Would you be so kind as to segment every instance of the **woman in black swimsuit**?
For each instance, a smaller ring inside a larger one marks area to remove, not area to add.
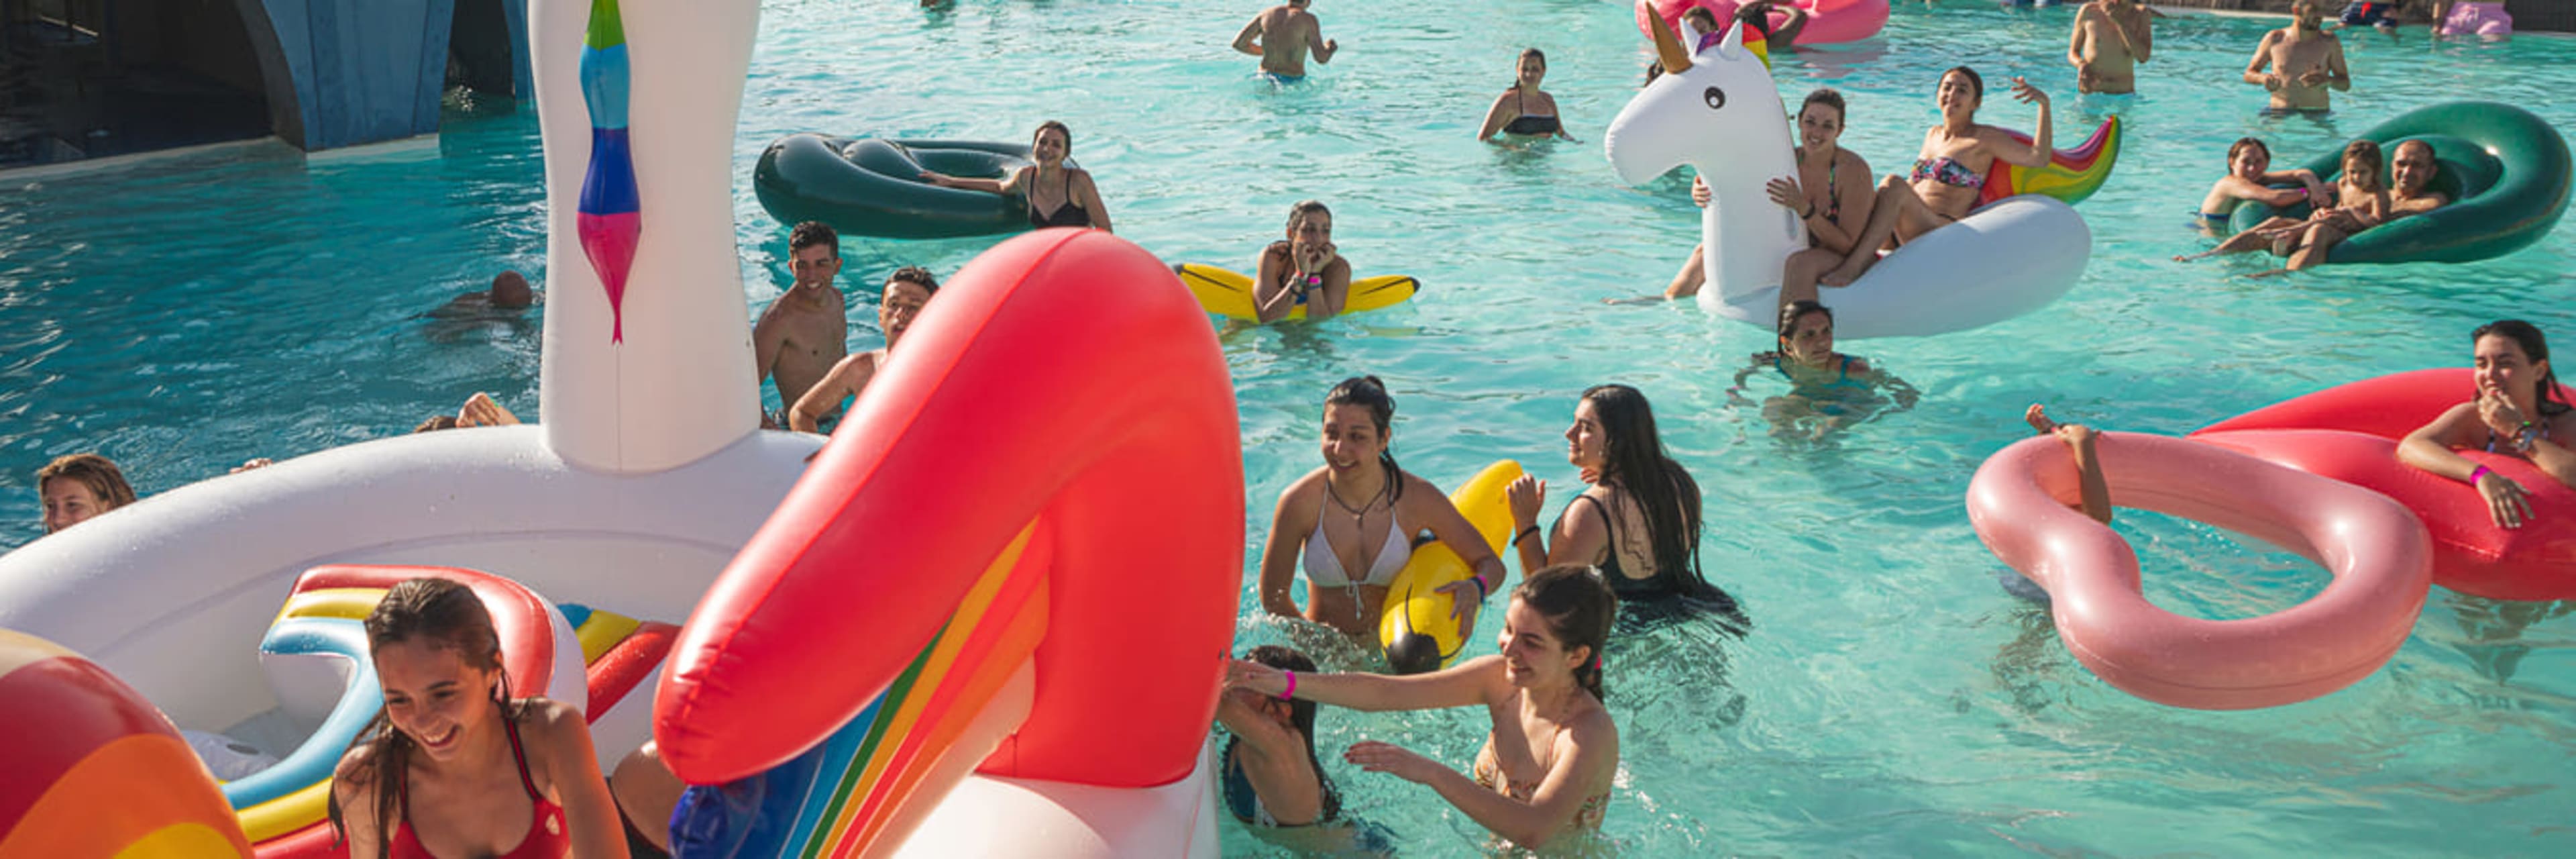
[[[1821,272],[1839,264],[1852,246],[1860,225],[1866,223],[1875,201],[1870,165],[1856,153],[1839,147],[1839,137],[1845,127],[1845,101],[1838,91],[1823,87],[1807,95],[1796,117],[1800,143],[1794,151],[1796,174],[1772,179],[1766,187],[1771,201],[1799,214],[1809,233],[1809,247],[1791,255],[1785,264],[1792,269],[1802,266]],[[1667,299],[1694,296],[1704,283],[1703,247],[1696,247],[1665,292]],[[1694,178],[1693,201],[1704,208],[1709,203],[1706,184]],[[1801,297],[1813,299],[1812,285],[1805,296],[1782,295],[1783,306]]]
[[[1062,123],[1050,120],[1041,124],[1033,136],[1031,156],[1036,165],[1018,169],[1005,179],[966,178],[925,171],[922,180],[943,187],[1025,196],[1033,228],[1061,227],[1092,228],[1112,232],[1110,219],[1088,171],[1065,164],[1070,152],[1070,129]]]
[[[2522,320],[2501,320],[2478,328],[2473,333],[2476,400],[2455,406],[2406,437],[2397,448],[2400,460],[2425,472],[2471,484],[2487,503],[2496,526],[2515,529],[2535,516],[2525,490],[2517,482],[2455,451],[2469,449],[2520,456],[2563,485],[2576,486],[2576,451],[2567,446],[2576,436],[2576,409],[2560,398],[2543,333]]]
[[[1519,56],[1515,84],[1496,99],[1478,132],[1478,141],[1492,141],[1497,133],[1525,137],[1555,137],[1574,142],[1580,142],[1566,133],[1553,97],[1539,88],[1547,70],[1545,56],[1538,48],[1528,48]]]
[[[1545,482],[1525,475],[1506,490],[1515,526],[1513,541],[1524,569],[1533,570],[1556,564],[1597,565],[1623,605],[1681,598],[1725,617],[1737,630],[1748,624],[1732,596],[1704,580],[1697,548],[1703,527],[1700,488],[1686,470],[1664,452],[1648,400],[1634,387],[1609,383],[1586,389],[1576,406],[1573,425],[1566,431],[1568,461],[1580,469],[1588,488],[1568,504],[1548,534],[1543,536],[1536,520],[1545,502]]]

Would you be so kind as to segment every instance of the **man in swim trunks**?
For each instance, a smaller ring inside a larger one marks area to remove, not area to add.
[[[2319,218],[2300,239],[2300,247],[2291,255],[2288,267],[2256,274],[2251,277],[2266,277],[2309,268],[2324,262],[2331,248],[2347,238],[2370,228],[2406,217],[2432,211],[2450,202],[2447,195],[2427,187],[2439,171],[2431,145],[2419,139],[2409,139],[2398,144],[2392,155],[2390,169],[2390,199],[2386,217],[2375,222],[2365,222],[2344,210],[2334,209]]]
[[[1327,64],[1338,49],[1337,41],[1321,37],[1318,19],[1307,10],[1312,0],[1289,0],[1285,4],[1267,9],[1255,17],[1239,32],[1232,45],[1238,52],[1261,57],[1261,73],[1284,82],[1300,80],[1305,76],[1304,58],[1310,51],[1318,64]]]
[[[2077,12],[2071,36],[2067,59],[2077,68],[2079,93],[2126,94],[2135,92],[2135,65],[2149,61],[2152,50],[2152,34],[2149,13],[2138,0],[2093,0]]]
[[[2263,86],[2271,94],[2266,113],[2326,113],[2330,108],[2329,90],[2350,91],[2351,81],[2339,40],[2321,28],[2320,0],[2298,0],[2292,4],[2293,25],[2266,34],[2241,78],[2245,83]]]
[[[834,282],[841,265],[836,233],[826,224],[810,221],[796,225],[789,241],[794,282],[790,289],[764,309],[753,330],[757,384],[775,376],[782,404],[792,406],[846,355],[847,318],[845,301]],[[764,413],[762,427],[775,429],[780,421]]]
[[[877,316],[887,344],[881,348],[851,355],[837,362],[823,378],[789,407],[788,428],[801,432],[821,432],[820,423],[841,413],[843,399],[859,395],[878,371],[884,368],[891,350],[939,287],[930,272],[918,266],[905,266],[892,273],[885,283]]]

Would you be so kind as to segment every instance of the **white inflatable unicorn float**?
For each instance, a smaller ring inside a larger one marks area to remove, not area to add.
[[[1630,101],[1603,135],[1607,157],[1623,180],[1638,185],[1685,163],[1695,168],[1712,193],[1701,220],[1707,285],[1697,294],[1702,308],[1767,330],[1776,325],[1779,288],[1787,256],[1809,245],[1804,225],[1790,211],[1768,200],[1765,183],[1797,169],[1785,109],[1765,62],[1742,44],[1742,29],[1730,27],[1721,40],[1693,54],[1658,20],[1650,23],[1665,72]],[[1988,179],[1990,201],[1959,221],[1900,246],[1847,288],[1824,288],[1820,299],[1835,310],[1837,337],[1923,336],[1979,327],[2036,310],[2066,292],[2080,277],[2090,256],[2090,229],[2064,198],[2077,200],[2100,186],[2116,156],[2119,127],[2115,118],[2077,150],[2053,152],[2051,166],[2029,170],[2000,166]]]
[[[529,19],[543,138],[549,243],[539,424],[396,437],[325,451],[162,493],[0,556],[0,624],[94,659],[183,727],[220,733],[303,768],[255,792],[227,789],[241,828],[201,843],[246,844],[262,859],[330,854],[320,803],[348,732],[332,728],[378,707],[363,636],[349,631],[407,564],[488,572],[529,643],[504,655],[558,666],[544,692],[589,709],[604,767],[659,732],[673,770],[711,783],[766,775],[783,762],[803,768],[769,780],[765,816],[733,829],[725,855],[1214,856],[1216,810],[1205,746],[1239,586],[1242,521],[1239,433],[1221,354],[1197,304],[1158,259],[1104,232],[1048,230],[1008,241],[952,276],[828,446],[812,435],[762,431],[733,222],[735,125],[760,13],[757,0],[531,0]],[[58,797],[78,820],[150,813],[84,794],[30,772],[17,793]],[[1176,536],[1140,572],[1123,536],[1148,526]],[[70,739],[33,730],[0,738],[0,758]],[[211,780],[193,760],[132,776],[140,780]],[[1145,468],[1186,475],[1146,486],[1119,477]],[[1105,326],[1063,327],[1116,301]],[[0,816],[0,845],[19,822]]]

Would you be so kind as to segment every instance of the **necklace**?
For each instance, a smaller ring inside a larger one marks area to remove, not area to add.
[[[1354,507],[1343,500],[1328,478],[1326,485],[1328,497],[1337,506],[1354,516],[1355,527],[1363,521],[1366,514],[1377,505],[1378,501],[1390,494],[1388,490],[1392,488],[1392,479],[1388,480],[1382,487],[1379,493],[1372,494],[1364,504]]]

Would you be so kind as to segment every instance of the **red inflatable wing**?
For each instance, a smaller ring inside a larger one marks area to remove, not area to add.
[[[2521,458],[2478,451],[2459,452],[2515,480],[2530,494],[2535,520],[2515,529],[2496,527],[2480,495],[2470,486],[2410,467],[2396,458],[2396,442],[2449,409],[2474,398],[2473,372],[2462,367],[2404,372],[2330,388],[2230,418],[2193,433],[2192,438],[2377,491],[2402,503],[2423,521],[2434,544],[2434,582],[2458,592],[2497,599],[2546,600],[2576,598],[2576,493]]]
[[[974,260],[941,289],[804,477],[714,585],[681,632],[656,698],[655,734],[673,771],[691,783],[721,783],[764,771],[823,739],[895,683],[931,683],[905,674],[952,620],[986,633],[947,655],[970,699],[1023,666],[1035,674],[1028,716],[981,768],[991,774],[1123,787],[1162,785],[1190,773],[1212,716],[1234,619],[1243,535],[1242,471],[1235,405],[1221,353],[1198,305],[1163,262],[1124,240],[1097,231],[1047,230],[1008,240]],[[973,712],[939,713],[934,703],[911,733],[954,737]],[[995,563],[1025,530],[1027,551]],[[1034,654],[1021,633],[1035,628]]]

